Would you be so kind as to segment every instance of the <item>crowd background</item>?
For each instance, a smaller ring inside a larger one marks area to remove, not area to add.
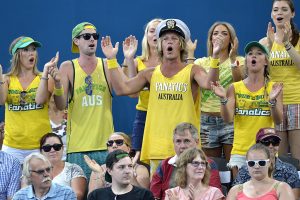
[[[139,42],[137,55],[140,55],[141,49],[140,43],[144,33],[143,28],[148,21],[157,17],[165,19],[168,18],[177,18],[182,20],[190,27],[192,40],[197,39],[198,43],[195,56],[200,57],[206,56],[206,47],[207,31],[214,21],[226,21],[230,23],[235,27],[239,40],[239,53],[243,56],[243,48],[249,41],[262,39],[266,34],[267,24],[271,19],[270,15],[272,6],[272,0],[254,0],[250,1],[230,0],[198,1],[187,1],[155,0],[148,1],[134,0],[127,1],[113,0],[63,0],[43,1],[37,0],[25,1],[18,0],[14,1],[5,1],[1,2],[0,11],[1,34],[0,41],[0,61],[6,74],[10,65],[10,56],[8,52],[8,48],[11,41],[21,35],[28,35],[38,40],[43,44],[43,48],[39,48],[39,59],[38,66],[41,72],[44,64],[58,50],[60,53],[60,61],[68,59],[74,58],[78,55],[71,53],[71,34],[70,30],[77,24],[83,21],[88,21],[94,24],[98,29],[100,36],[110,35],[114,40],[113,42],[122,41],[131,34],[135,35]],[[137,99],[132,99],[126,96],[124,97],[115,96],[113,99],[113,113],[115,130],[131,134],[133,121],[135,116]],[[1,106],[0,121],[4,120],[4,106]],[[300,15],[296,15],[294,20],[299,28],[300,20]],[[100,48],[100,44],[98,44],[98,49],[96,54],[100,57],[104,57]],[[295,8],[300,8],[300,1],[294,0]],[[119,52],[118,59],[123,61],[123,55]]]

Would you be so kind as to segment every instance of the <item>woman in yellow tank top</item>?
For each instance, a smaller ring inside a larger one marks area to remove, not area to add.
[[[282,139],[279,148],[279,155],[288,153],[289,148],[293,157],[300,160],[300,95],[299,91],[300,89],[300,44],[299,33],[293,21],[295,14],[295,7],[292,0],[274,0],[273,2],[271,16],[276,28],[276,32],[269,21],[267,32],[267,37],[263,38],[260,42],[268,47],[270,51],[270,61],[271,65],[270,70],[271,80],[277,82],[282,82],[284,86],[283,89],[283,121],[280,125],[276,126],[276,131],[278,131]]]
[[[43,75],[41,75],[37,68],[37,47],[41,47],[41,43],[29,37],[22,36],[15,39],[11,44],[9,50],[12,56],[11,67],[10,71],[7,74],[3,75],[1,65],[0,68],[0,103],[1,105],[5,104],[5,136],[2,150],[17,157],[22,164],[26,156],[39,149],[39,140],[43,135],[51,130],[48,114],[48,101],[43,101],[42,94],[38,91],[43,88],[39,88],[40,82],[51,82],[53,88],[54,81],[56,86],[60,86],[60,78],[56,66],[58,59],[58,55],[50,60],[45,66]],[[52,91],[47,86],[46,90],[48,99]],[[48,79],[48,73],[54,78]],[[61,98],[56,93],[57,98]]]
[[[131,78],[137,75],[141,71],[147,68],[151,67],[155,67],[160,64],[160,60],[157,51],[157,38],[155,34],[155,30],[157,26],[163,19],[153,19],[148,22],[146,26],[145,31],[142,42],[142,55],[134,59],[134,56],[137,49],[137,40],[132,36],[125,39],[125,42],[129,42],[131,37],[135,43],[135,49],[128,54],[124,54],[125,60],[124,59],[123,69],[126,75]],[[149,96],[149,87],[145,86],[143,90],[139,92],[139,98],[138,103],[136,106],[136,114],[132,132],[132,148],[137,152],[132,162],[136,163],[139,160],[142,143],[144,131],[145,122],[147,113],[148,102]],[[130,97],[137,97],[138,94],[134,95],[130,95]]]
[[[282,83],[269,82],[269,73],[268,50],[258,42],[254,41],[247,44],[245,48],[245,60],[246,78],[241,81],[233,83],[228,89],[226,94],[225,89],[219,84],[211,86],[216,95],[221,98],[221,115],[225,122],[230,122],[234,121],[234,136],[233,147],[230,159],[228,166],[232,169],[234,179],[239,169],[245,162],[247,150],[255,143],[255,136],[259,129],[263,127],[274,127],[274,123],[279,124],[282,119]]]

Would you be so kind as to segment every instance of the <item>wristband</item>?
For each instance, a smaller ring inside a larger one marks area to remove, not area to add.
[[[292,44],[290,42],[286,42],[285,41],[284,46],[286,50],[287,51],[288,51],[292,48]]]
[[[53,92],[55,96],[62,96],[64,93],[63,87],[61,84],[61,88],[56,88],[54,85],[54,91]]]
[[[222,98],[221,97],[220,102],[222,105],[226,105],[228,101],[228,98]]]
[[[219,58],[215,59],[216,58],[211,58],[210,61],[210,67],[214,69],[219,68],[220,60]]]
[[[50,78],[46,77],[42,77],[39,79],[44,80],[48,80]]]
[[[0,86],[6,83],[5,82],[5,81],[0,81]]]
[[[114,69],[119,67],[117,66],[119,66],[116,58],[112,59],[107,59],[107,65],[108,69]]]
[[[276,106],[277,100],[278,99],[272,99],[274,100],[269,100],[268,104],[269,104],[271,108],[274,108]]]
[[[190,58],[186,58],[186,60],[191,60],[195,61],[197,59],[194,57]]]
[[[239,66],[239,61],[237,59],[235,62],[231,64],[231,68],[234,69],[238,68]]]

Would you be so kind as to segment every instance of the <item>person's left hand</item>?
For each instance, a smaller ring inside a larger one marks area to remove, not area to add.
[[[110,36],[105,36],[107,37],[102,37],[101,43],[101,47],[103,52],[107,59],[115,59],[118,52],[119,44],[119,42],[116,43],[114,48],[113,45],[112,45]]]
[[[189,188],[188,193],[189,191],[188,196],[189,200],[194,200],[194,191],[195,189],[193,185],[191,184],[189,184]]]
[[[236,36],[233,41],[233,43],[231,43],[231,49],[229,53],[229,57],[231,61],[231,63],[234,63],[236,60],[238,47],[239,41],[238,43],[238,39]]]
[[[99,173],[103,173],[104,171],[100,165],[94,160],[89,158],[89,156],[85,155],[84,154],[84,159],[86,163],[90,168],[92,171]]]
[[[55,57],[52,58],[49,62],[45,64],[45,68],[47,68],[48,72],[52,78],[53,78],[55,82],[60,82],[61,78],[60,74],[58,70],[57,64],[59,59],[59,52],[57,52]]]
[[[271,91],[269,95],[269,100],[272,101],[276,99],[282,90],[283,86],[283,83],[275,83],[273,86]]]
[[[179,196],[178,192],[169,190],[168,190],[165,192],[168,197],[169,200],[180,200],[179,197]]]
[[[123,41],[123,51],[124,57],[129,59],[134,57],[135,53],[136,53],[138,41],[135,37],[135,36],[130,35],[130,36],[125,39],[125,41]]]

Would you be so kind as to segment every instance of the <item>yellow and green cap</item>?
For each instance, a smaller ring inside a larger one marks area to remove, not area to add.
[[[12,54],[10,55],[14,55],[18,49],[21,49],[26,47],[30,45],[31,44],[32,44],[36,47],[40,47],[43,45],[40,42],[36,41],[29,37],[22,37],[13,47],[10,53]]]
[[[91,23],[87,22],[83,22],[79,24],[74,27],[72,31],[72,46],[71,51],[74,53],[79,53],[79,50],[76,44],[73,42],[74,38],[75,38],[85,29],[95,29],[96,31],[96,27]]]

